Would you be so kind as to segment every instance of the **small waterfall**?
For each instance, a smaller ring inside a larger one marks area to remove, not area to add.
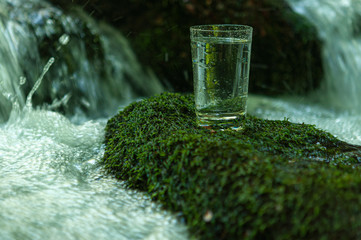
[[[58,110],[67,115],[81,113],[89,117],[104,117],[114,113],[120,103],[126,104],[138,97],[151,95],[162,92],[164,90],[162,85],[150,70],[143,69],[137,60],[128,43],[122,35],[105,24],[97,23],[78,8],[67,14],[43,0],[0,0],[0,93],[0,122],[5,122],[8,118],[13,104],[23,107],[25,103],[25,97],[30,91],[39,77],[48,60],[54,58],[54,63],[47,73],[33,98],[33,105],[38,106],[47,106]]]
[[[323,43],[323,66],[325,70],[325,74],[324,85],[320,96],[324,102],[338,110],[346,110],[350,112],[361,113],[361,1],[357,0],[288,0],[292,7],[296,12],[306,17],[315,25],[318,30],[319,36]]]
[[[323,43],[322,55],[323,59],[322,66],[324,69],[325,75],[322,81],[322,87],[313,93],[306,96],[288,96],[276,98],[269,98],[262,96],[251,96],[248,107],[250,113],[260,117],[276,120],[282,120],[286,118],[293,122],[312,124],[331,133],[342,140],[352,144],[361,145],[361,29],[361,0],[287,0],[294,11],[306,17],[317,28],[319,37]]]

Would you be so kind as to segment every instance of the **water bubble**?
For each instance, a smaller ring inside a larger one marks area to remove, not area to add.
[[[21,76],[20,77],[19,81],[20,79],[19,83],[20,85],[24,85],[25,84],[27,79],[25,78],[27,77]]]
[[[55,22],[51,19],[47,19],[46,22],[48,25],[53,25],[54,23]]]
[[[63,34],[59,39],[59,43],[63,45],[67,45],[70,40],[70,36],[67,34]]]
[[[11,101],[11,100],[13,97],[11,93],[6,92],[2,94],[6,99]]]

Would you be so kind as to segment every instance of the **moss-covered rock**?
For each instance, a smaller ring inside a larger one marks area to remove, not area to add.
[[[129,187],[148,192],[154,200],[161,202],[166,209],[181,213],[187,224],[192,235],[200,239],[357,239],[361,233],[361,198],[360,151],[360,147],[350,145],[311,125],[303,124],[295,124],[288,121],[276,121],[264,120],[250,116],[242,122],[244,128],[242,132],[230,131],[214,131],[201,128],[196,125],[192,96],[166,93],[130,105],[109,121],[106,128],[106,150],[103,161],[104,165],[118,178],[124,180]]]

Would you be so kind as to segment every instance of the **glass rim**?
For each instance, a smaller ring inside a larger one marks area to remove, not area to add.
[[[215,32],[237,32],[248,31],[252,31],[253,29],[251,26],[239,24],[206,24],[204,25],[195,25],[190,27],[190,31]],[[211,27],[234,27],[234,29],[230,28],[231,29],[211,29]]]

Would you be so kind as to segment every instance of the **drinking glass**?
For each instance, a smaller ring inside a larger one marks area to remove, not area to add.
[[[200,126],[211,128],[228,129],[234,129],[238,130],[242,127],[241,123],[246,114],[250,63],[252,36],[252,27],[244,25],[224,24],[219,25],[200,25],[190,27],[190,31],[192,58],[194,89],[197,120]]]

